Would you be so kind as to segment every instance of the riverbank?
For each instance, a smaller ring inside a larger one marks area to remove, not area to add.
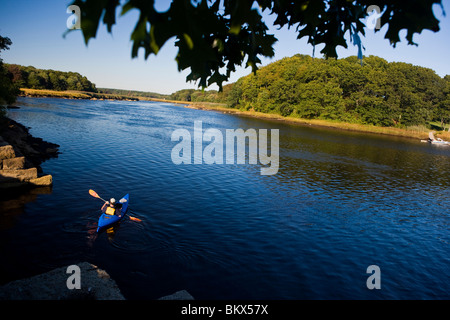
[[[74,265],[57,268],[44,273],[27,278],[16,280],[0,286],[0,300],[104,300],[126,300],[117,284],[106,271],[88,262],[81,262]],[[194,300],[194,298],[187,290],[181,290],[171,294],[160,298],[157,300]],[[77,277],[76,273],[78,269],[79,283],[76,279]],[[73,285],[72,289],[68,289],[68,285]],[[74,286],[78,283],[79,286]]]
[[[102,100],[119,101],[150,101],[163,102],[175,104],[190,104],[193,102],[179,101],[167,99],[152,98],[148,97],[132,96],[103,93],[99,93],[80,91],[61,91],[42,89],[36,89],[20,88],[21,93],[20,96],[29,97],[55,98],[70,99]]]
[[[381,127],[369,125],[330,121],[329,120],[311,119],[306,119],[290,117],[285,117],[280,115],[264,113],[251,110],[249,111],[243,111],[238,109],[228,108],[223,104],[194,102],[192,103],[186,103],[183,105],[187,108],[215,111],[225,113],[270,120],[281,121],[292,124],[301,125],[332,128],[335,129],[359,132],[379,134],[409,138],[418,140],[427,139],[430,130],[429,130],[424,127],[414,127],[405,129],[392,127]],[[450,132],[435,132],[435,136],[443,139],[444,140],[450,140]]]
[[[68,266],[54,269],[48,272],[31,277],[14,281],[0,287],[0,300],[125,300],[116,283],[107,272],[87,262],[77,263],[80,276],[80,287],[69,290],[67,284],[75,283],[74,279],[71,283],[69,279],[74,271],[67,273]]]
[[[102,93],[98,93],[81,91],[60,91],[41,89],[34,89],[20,88],[21,93],[20,96],[31,97],[47,97],[69,99],[78,99],[101,100],[117,100],[134,101],[138,101],[139,99],[135,97],[120,95]]]
[[[291,117],[286,117],[276,114],[271,114],[259,112],[252,110],[245,111],[227,107],[226,104],[221,103],[199,102],[183,101],[143,97],[133,97],[110,94],[101,94],[89,92],[42,90],[21,88],[22,96],[31,97],[48,97],[72,99],[109,100],[142,101],[149,101],[162,102],[182,105],[187,108],[215,111],[225,113],[270,120],[281,121],[291,124],[331,128],[335,129],[359,132],[379,134],[423,140],[427,139],[430,130],[422,126],[411,127],[407,129],[391,127],[381,127],[370,125],[340,122],[336,121],[313,119],[307,119]],[[450,141],[450,132],[440,131],[434,131],[435,137]]]
[[[57,157],[59,153],[58,149],[59,145],[47,142],[40,138],[33,137],[29,132],[29,129],[13,120],[5,117],[0,119],[0,189],[3,193],[9,190],[15,190],[18,188],[26,188],[42,186],[52,186],[52,176],[48,174],[44,174],[40,165],[44,161],[54,157]]]

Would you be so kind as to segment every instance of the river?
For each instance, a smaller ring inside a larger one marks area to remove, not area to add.
[[[32,135],[60,145],[60,156],[42,163],[43,172],[53,175],[54,184],[51,190],[36,190],[17,199],[4,199],[0,219],[0,284],[82,261],[93,263],[109,273],[127,299],[154,299],[184,289],[198,299],[450,299],[449,215],[450,211],[450,147],[439,147],[409,139],[295,125],[210,111],[190,109],[166,103],[146,102],[70,100],[47,98],[19,98],[16,109],[10,109],[7,116],[29,127]],[[177,143],[170,138],[175,129],[194,130],[194,121],[202,121],[203,129],[212,128],[224,132],[228,129],[279,129],[279,169],[275,175],[261,175],[261,164],[174,164],[170,154]],[[130,196],[129,216],[140,218],[141,222],[130,220],[127,216],[115,229],[99,234],[95,232],[102,202],[88,195],[91,188],[103,198]],[[379,267],[380,289],[369,289],[367,268],[373,264]]]

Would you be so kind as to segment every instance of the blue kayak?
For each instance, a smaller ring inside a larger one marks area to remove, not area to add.
[[[104,213],[100,216],[98,223],[97,233],[104,229],[109,227],[121,220],[125,215],[127,211],[129,203],[129,194],[126,194],[121,200],[123,199],[127,200],[126,201],[122,203],[122,206],[121,211],[119,215],[108,215]]]

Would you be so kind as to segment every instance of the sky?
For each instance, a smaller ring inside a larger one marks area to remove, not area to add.
[[[0,35],[9,37],[13,43],[9,51],[2,51],[1,56],[5,63],[18,64],[27,66],[31,65],[37,68],[77,72],[85,76],[99,88],[112,88],[153,92],[169,94],[182,89],[198,87],[194,82],[186,82],[186,77],[189,73],[188,69],[179,73],[175,59],[177,52],[173,39],[166,43],[156,56],[152,54],[146,61],[142,51],[136,59],[131,59],[131,45],[130,36],[137,21],[139,11],[132,10],[123,16],[119,16],[111,34],[106,31],[106,26],[100,25],[95,39],[91,39],[86,47],[80,30],[75,30],[62,37],[67,28],[66,23],[70,15],[66,11],[72,0],[0,0]],[[397,61],[409,63],[433,69],[441,77],[450,74],[450,0],[442,0],[446,17],[438,4],[433,7],[435,16],[440,22],[441,30],[437,33],[426,30],[413,37],[418,46],[407,45],[405,37],[406,31],[400,33],[401,42],[394,49],[384,37],[387,27],[383,27],[379,32],[375,33],[371,30],[366,30],[366,37],[362,38],[365,56],[374,55],[380,56],[390,62]],[[271,33],[275,35],[278,40],[274,47],[276,55],[272,58],[262,58],[262,66],[278,60],[298,54],[312,55],[313,47],[307,44],[306,38],[297,41],[295,29],[284,28],[280,30],[273,26],[274,17],[263,12],[263,17]],[[348,41],[348,48],[338,47],[339,58],[357,55],[358,48]],[[250,73],[252,69],[241,67],[233,74],[227,83],[235,82],[241,77]],[[171,0],[156,0],[155,8],[162,11],[168,8]],[[320,51],[321,47],[317,46],[315,50],[315,57],[321,57]],[[217,86],[211,86],[207,88],[217,90]]]

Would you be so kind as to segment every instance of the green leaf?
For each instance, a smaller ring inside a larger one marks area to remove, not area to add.
[[[229,33],[236,35],[238,35],[241,30],[241,25],[239,24],[234,24],[236,25],[232,25],[229,30]]]
[[[132,45],[131,56],[136,57],[140,48],[144,49],[146,58],[152,53],[157,54],[162,46],[172,37],[177,37],[176,45],[179,49],[176,59],[179,70],[190,69],[188,81],[197,81],[201,87],[216,83],[220,86],[244,61],[255,72],[261,62],[261,57],[274,57],[274,45],[277,40],[274,36],[268,33],[268,28],[259,11],[268,10],[275,18],[274,25],[280,27],[286,26],[295,28],[299,39],[306,37],[308,43],[314,46],[323,45],[321,52],[325,57],[337,57],[336,47],[340,46],[347,48],[348,33],[364,35],[364,24],[360,21],[367,16],[366,8],[371,2],[367,0],[295,0],[221,0],[173,0],[168,11],[162,13],[155,10],[153,0],[129,0],[122,4],[117,0],[76,0],[72,3],[81,8],[81,26],[85,43],[96,36],[100,21],[105,24],[109,33],[116,22],[116,9],[121,6],[121,16],[133,9],[140,10],[139,18],[131,35]],[[400,41],[399,34],[400,30],[406,30],[406,40],[408,44],[415,44],[414,35],[424,30],[439,31],[439,22],[433,14],[433,4],[441,4],[441,0],[411,0],[407,2],[399,1],[383,1],[378,3],[383,12],[380,24],[388,26],[385,36],[394,47]],[[255,4],[259,6],[259,10],[255,8]],[[222,72],[218,72],[222,68],[226,69]]]
[[[194,46],[194,44],[191,37],[186,33],[183,33],[183,37],[189,49],[192,50]]]

